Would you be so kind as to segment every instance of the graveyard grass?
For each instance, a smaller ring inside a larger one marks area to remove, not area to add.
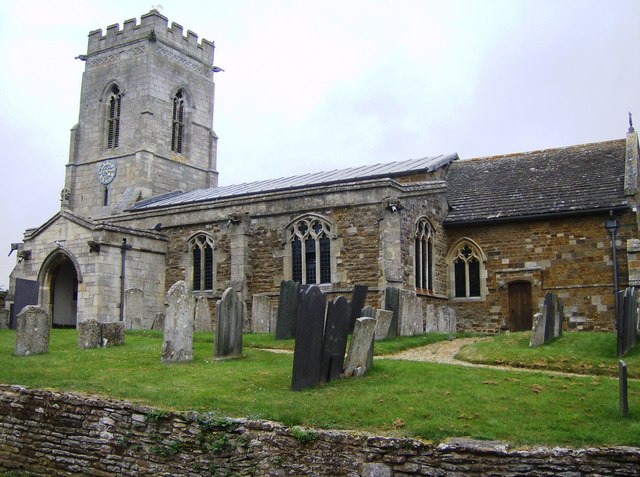
[[[258,349],[275,340],[268,336],[245,335],[242,359],[214,361],[211,337],[196,332],[194,343],[194,361],[182,364],[162,364],[160,358],[162,342],[157,332],[128,332],[125,346],[83,350],[77,349],[76,330],[52,330],[49,354],[24,357],[14,357],[15,331],[0,329],[0,382],[98,395],[179,411],[211,411],[223,416],[250,417],[274,420],[289,425],[354,430],[377,434],[416,437],[437,442],[455,436],[508,441],[515,446],[542,445],[590,446],[595,445],[637,445],[640,440],[640,381],[629,381],[630,419],[622,419],[618,409],[618,381],[609,377],[593,376],[575,377],[457,366],[443,364],[377,359],[368,374],[361,378],[347,379],[299,392],[291,392],[292,354],[278,354]],[[566,352],[598,355],[599,341],[609,339],[607,334],[582,333],[576,338],[567,334],[552,344],[543,346],[540,356],[557,356],[552,349],[568,342]],[[485,344],[495,342],[505,362],[525,361],[520,333],[500,336],[475,345],[486,355]],[[401,338],[397,341],[447,339],[447,334],[423,337]],[[629,355],[628,362],[640,366],[636,349]],[[391,342],[376,343],[376,349],[383,349]],[[613,349],[609,358],[617,364]]]

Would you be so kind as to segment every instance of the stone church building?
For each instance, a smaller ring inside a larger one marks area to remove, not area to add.
[[[144,309],[138,326],[148,329],[164,307],[165,292],[178,280],[186,280],[194,295],[207,297],[212,311],[227,286],[239,291],[246,307],[246,330],[271,331],[281,280],[292,279],[305,284],[318,284],[329,297],[348,295],[356,284],[369,286],[367,303],[380,308],[387,287],[399,287],[410,319],[401,324],[401,332],[469,330],[492,332],[528,329],[548,290],[562,298],[569,328],[611,330],[615,325],[614,288],[640,285],[640,250],[638,208],[638,137],[631,125],[625,139],[503,156],[462,160],[455,153],[271,180],[233,186],[217,187],[216,135],[212,128],[214,97],[214,46],[153,10],[140,18],[89,33],[81,91],[79,121],[71,130],[70,149],[60,210],[43,225],[25,232],[23,242],[13,245],[17,259],[6,303],[13,307],[12,318],[27,304],[39,304],[49,311],[55,326],[72,326],[83,320],[127,321],[127,297],[134,293]]]

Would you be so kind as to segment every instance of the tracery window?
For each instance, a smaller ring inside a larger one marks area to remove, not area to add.
[[[459,298],[470,298],[482,296],[483,265],[483,259],[482,254],[478,247],[469,241],[460,241],[451,252],[449,263],[451,268],[454,297]]]
[[[107,100],[107,149],[114,149],[118,147],[119,143],[121,112],[121,103],[122,95],[118,86],[114,84],[111,88]]]
[[[331,226],[328,222],[317,217],[306,217],[298,220],[289,227],[288,232],[292,256],[292,280],[305,284],[331,283]]]
[[[189,249],[191,253],[192,265],[192,287],[194,291],[213,290],[214,277],[213,256],[213,242],[212,238],[205,234],[198,234],[189,241]]]
[[[184,130],[185,96],[182,90],[181,90],[176,93],[173,99],[172,131],[171,146],[171,150],[179,154],[183,153]]]
[[[414,250],[415,262],[414,268],[415,282],[416,289],[428,291],[433,291],[433,261],[434,239],[434,231],[432,225],[426,217],[422,217],[418,221],[416,225]]]

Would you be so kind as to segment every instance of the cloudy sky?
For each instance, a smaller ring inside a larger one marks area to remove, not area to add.
[[[462,159],[623,138],[628,127],[627,112],[635,112],[640,127],[640,2],[636,0],[303,0],[153,0],[162,5],[161,14],[217,44],[215,64],[226,70],[217,76],[214,127],[219,137],[218,164],[221,185],[346,167],[457,152]],[[4,59],[0,83],[0,138],[3,146],[0,191],[0,286],[6,286],[16,256],[7,257],[11,242],[20,242],[24,229],[40,225],[58,211],[68,153],[69,129],[77,122],[81,75],[85,64],[73,57],[86,52],[87,32],[145,14],[154,4],[137,0],[36,0],[26,1],[0,0],[0,50]]]

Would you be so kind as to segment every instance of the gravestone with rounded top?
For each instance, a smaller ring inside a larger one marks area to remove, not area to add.
[[[193,358],[193,324],[194,318],[195,300],[184,281],[177,281],[166,294],[165,303],[164,340],[161,357],[163,362],[174,362],[191,361]]]
[[[321,369],[324,334],[324,321],[326,309],[325,295],[317,286],[313,285],[300,292],[300,300],[296,322],[296,334],[293,360],[292,381],[291,389],[295,391],[317,386],[321,381]]]
[[[216,305],[216,319],[214,349],[214,357],[218,359],[242,357],[242,342],[243,306],[238,294],[232,287],[226,289],[221,298]]]
[[[51,322],[47,313],[42,307],[34,305],[26,305],[16,317],[16,341],[15,354],[18,356],[25,356],[43,353],[47,353],[48,351]]]

